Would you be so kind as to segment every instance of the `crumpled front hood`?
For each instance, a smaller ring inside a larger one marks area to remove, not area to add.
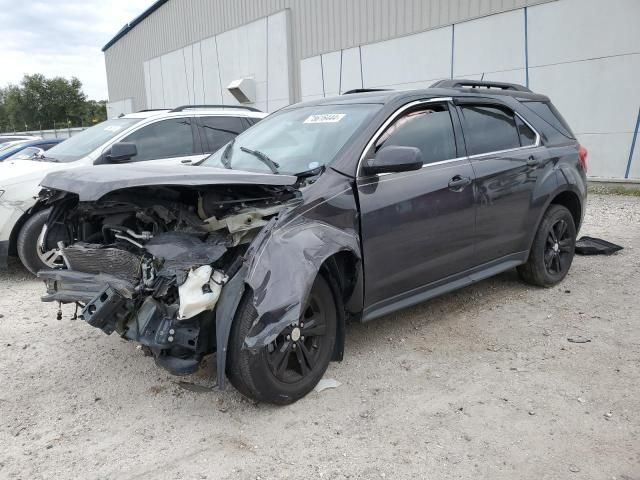
[[[175,165],[154,165],[152,161],[121,165],[102,165],[78,168],[62,172],[52,172],[40,184],[45,187],[77,194],[80,201],[95,201],[113,191],[132,187],[153,186],[188,186],[211,185],[263,185],[284,186],[293,185],[298,179],[294,176],[262,173],[197,166]]]

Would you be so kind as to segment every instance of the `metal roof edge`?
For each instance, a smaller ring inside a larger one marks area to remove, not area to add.
[[[130,31],[136,26],[170,0],[158,0],[150,6],[142,13],[136,17],[122,28],[110,41],[106,43],[102,49],[103,53],[116,43],[122,38]]]

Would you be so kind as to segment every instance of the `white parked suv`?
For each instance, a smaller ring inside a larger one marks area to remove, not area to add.
[[[103,122],[72,137],[47,151],[45,155],[33,160],[6,161],[0,163],[0,268],[6,267],[8,256],[18,256],[26,268],[33,273],[46,268],[53,268],[62,265],[52,231],[46,236],[53,239],[46,245],[38,247],[38,239],[49,210],[34,211],[35,198],[40,189],[39,184],[49,172],[83,166],[130,162],[151,161],[180,165],[194,163],[214,152],[267,115],[250,107],[234,106],[184,106],[169,110],[153,110],[137,112]]]

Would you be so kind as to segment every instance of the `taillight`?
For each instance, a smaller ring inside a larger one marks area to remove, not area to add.
[[[579,152],[578,150],[580,164],[582,168],[585,173],[587,172],[587,160],[588,152],[586,148],[581,145],[579,145]]]

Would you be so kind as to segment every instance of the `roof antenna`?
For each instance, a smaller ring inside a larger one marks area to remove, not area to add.
[[[486,72],[483,72],[481,77],[480,81],[483,81],[485,73]]]

